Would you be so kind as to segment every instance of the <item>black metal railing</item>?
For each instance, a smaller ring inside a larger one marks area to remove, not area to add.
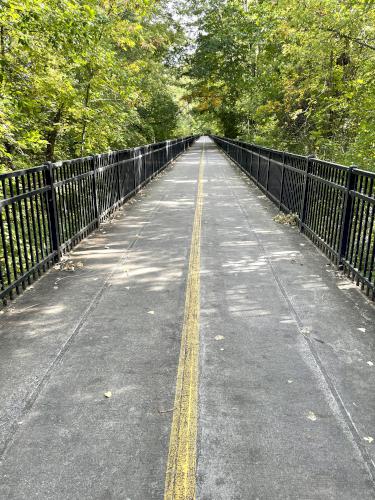
[[[262,147],[235,140],[213,136],[213,140],[231,159],[235,161],[256,184],[284,212],[296,214],[300,228],[316,245],[322,249],[333,262],[341,268],[375,300],[375,271],[374,267],[375,253],[375,174],[352,167],[347,167],[321,160],[311,156],[307,157]]]
[[[4,301],[19,293],[64,254],[91,232],[119,206],[195,141],[196,135],[140,147],[55,163],[50,163],[37,167],[0,175],[0,300]]]

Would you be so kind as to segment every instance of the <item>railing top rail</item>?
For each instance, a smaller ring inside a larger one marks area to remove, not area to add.
[[[247,149],[237,144],[239,142],[258,149],[262,150],[266,152],[273,152],[279,154],[283,154],[293,158],[306,159],[308,158],[308,156],[300,155],[295,153],[291,153],[287,151],[274,149],[243,141],[238,141],[234,139],[230,139],[219,136],[212,135],[211,137],[216,138],[229,144],[232,144],[246,151]],[[326,160],[316,157],[312,157],[314,162],[315,161],[325,165],[333,167],[340,170],[347,170],[351,167],[354,173],[375,179],[375,172],[373,172],[361,169],[356,166],[352,167],[347,166],[337,163]]]
[[[363,176],[365,176],[369,178],[375,179],[375,172],[368,171],[354,167],[353,170],[353,172],[357,173]]]
[[[211,137],[216,138],[225,142],[236,145],[238,147],[247,151],[247,149],[235,143],[239,142],[255,148],[260,149],[264,151],[277,153],[280,154],[286,154],[289,156],[302,159],[307,157],[298,154],[266,147],[265,146],[261,146],[253,143],[249,143],[245,141],[238,141],[234,139],[230,139],[219,136],[212,135]]]
[[[122,149],[109,151],[104,153],[100,153],[95,155],[86,155],[88,156],[60,160],[53,162],[46,162],[45,164],[29,168],[16,170],[0,174],[0,180],[19,177],[23,175],[44,171],[48,168],[49,164],[53,169],[57,168],[75,163],[82,163],[86,161],[90,161],[96,157],[101,159],[113,154],[119,154],[131,151],[135,152],[143,148],[148,148],[153,146],[165,145],[144,154],[150,154],[160,150],[172,144],[177,144],[189,140],[198,136],[191,135],[193,136],[181,137],[167,140],[131,148]]]
[[[0,174],[0,180],[18,177],[26,174],[30,174],[46,170],[46,165],[40,165],[34,167],[23,169],[17,170],[10,172]]]

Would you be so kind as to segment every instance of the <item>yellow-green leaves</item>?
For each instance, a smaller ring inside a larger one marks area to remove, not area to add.
[[[3,169],[23,167],[65,157],[71,157],[148,142],[164,138],[164,132],[158,122],[157,113],[165,112],[165,132],[172,136],[178,111],[175,107],[164,65],[164,58],[172,42],[174,35],[163,14],[163,3],[154,0],[50,0],[3,0],[0,12],[0,161]]]
[[[375,3],[366,1],[312,0],[247,1],[233,0],[222,2],[215,0],[195,2],[205,6],[198,23],[199,32],[196,51],[191,58],[191,98],[197,112],[206,117],[207,124],[212,123],[214,116],[219,124],[219,132],[232,137],[239,137],[276,148],[285,148],[300,153],[314,153],[342,163],[355,163],[368,168],[375,168],[374,150],[372,146],[375,141]],[[206,92],[207,88],[215,89],[216,102],[220,102],[218,107],[212,106],[212,96]]]

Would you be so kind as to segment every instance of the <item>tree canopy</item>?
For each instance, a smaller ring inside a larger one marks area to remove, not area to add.
[[[74,157],[156,141],[180,135],[212,132],[276,148],[315,155],[347,164],[355,163],[364,168],[374,168],[375,123],[375,7],[372,0],[153,0],[48,0],[2,0],[0,14],[0,162],[2,171],[70,157]]]
[[[1,55],[0,78],[1,105],[0,110],[0,155],[3,166],[22,166],[63,157],[80,156],[96,152],[150,142],[172,136],[177,125],[178,107],[172,87],[173,80],[164,61],[171,45],[181,37],[179,28],[170,15],[163,12],[164,4],[150,0],[48,0],[4,0],[0,15],[0,51]]]
[[[375,3],[371,0],[230,0],[201,2],[196,49],[190,58],[188,71],[192,79],[188,94],[196,111],[207,114],[207,122],[216,131],[230,137],[238,137],[260,144],[302,153],[314,153],[322,157],[346,163],[357,163],[364,167],[374,167],[375,129]]]

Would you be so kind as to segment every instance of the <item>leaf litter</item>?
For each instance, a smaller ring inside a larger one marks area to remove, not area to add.
[[[308,419],[312,421],[316,421],[317,419],[317,417],[314,412],[310,411],[309,412],[307,416]]]
[[[78,269],[82,269],[84,266],[82,262],[75,262],[67,257],[63,257],[60,262],[54,265],[54,269],[56,270],[73,272]]]
[[[296,226],[298,225],[298,215],[295,213],[286,214],[281,212],[280,213],[273,217],[273,220],[278,223],[283,225]]]

